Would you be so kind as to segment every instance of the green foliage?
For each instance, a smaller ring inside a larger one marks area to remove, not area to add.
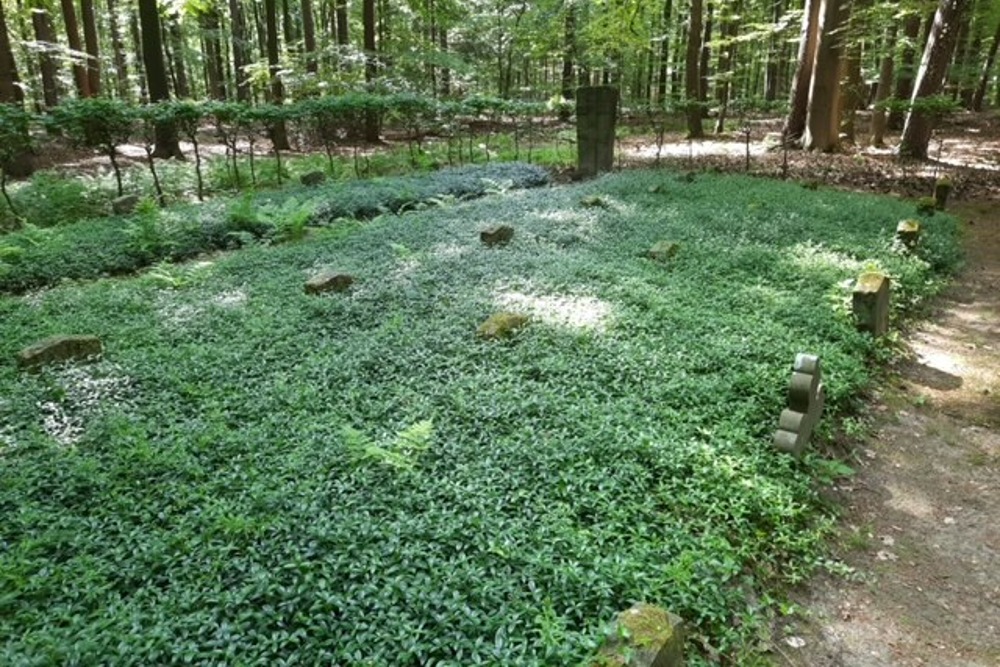
[[[21,375],[7,362],[0,371],[0,664],[210,664],[577,665],[592,652],[606,621],[636,600],[654,601],[679,613],[691,626],[694,646],[711,646],[725,658],[754,642],[767,615],[765,588],[777,580],[796,581],[823,562],[819,542],[830,527],[813,475],[846,475],[842,466],[783,457],[769,445],[795,353],[808,350],[823,357],[831,417],[852,401],[868,378],[873,344],[829,298],[870,261],[915,299],[931,293],[938,280],[923,257],[895,253],[891,241],[896,222],[910,213],[911,204],[830,190],[805,191],[795,184],[705,174],[689,184],[661,171],[617,174],[577,186],[521,192],[374,220],[338,237],[335,228],[297,244],[253,247],[193,264],[188,276],[153,277],[63,285],[24,297],[0,297],[0,358],[11,359],[21,347],[52,332],[83,331],[101,335],[107,351],[102,362]],[[90,222],[54,231],[70,251],[54,257],[50,241],[11,234],[2,241],[23,249],[17,263],[49,267],[121,248],[121,227]],[[488,343],[474,337],[475,326],[499,307],[531,314],[533,324],[510,342]],[[160,214],[178,254],[183,222],[225,233],[225,210],[211,204]],[[305,295],[303,278],[332,262],[357,277],[351,295]],[[658,238],[676,239],[682,248],[668,270],[638,256]],[[955,248],[956,222],[941,214],[925,222],[925,238]],[[517,236],[502,250],[483,248],[477,233],[495,224],[513,225]],[[607,202],[607,208],[579,207],[592,194]]]

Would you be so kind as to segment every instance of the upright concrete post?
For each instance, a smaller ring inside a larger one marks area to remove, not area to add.
[[[578,163],[577,172],[580,177],[591,177],[601,172],[613,170],[614,162],[614,149],[616,116],[618,99],[618,90],[610,86],[578,87],[576,96]]]

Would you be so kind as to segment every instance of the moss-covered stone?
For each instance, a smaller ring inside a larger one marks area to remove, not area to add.
[[[679,244],[671,241],[661,240],[654,244],[646,253],[646,257],[655,261],[666,262],[676,255],[680,248]]]
[[[936,181],[934,189],[935,208],[938,210],[944,210],[946,206],[949,195],[952,188],[952,183],[949,177],[942,177]]]
[[[890,279],[883,274],[876,272],[867,272],[860,275],[855,286],[852,297],[852,307],[858,329],[869,332],[876,336],[882,336],[888,332],[888,326],[890,302]]]
[[[480,231],[480,239],[482,243],[488,247],[498,246],[507,244],[513,238],[514,230],[512,227],[505,225],[496,225]]]
[[[606,208],[607,204],[599,195],[589,195],[582,198],[580,202],[582,206],[590,208],[600,207],[601,208]]]
[[[909,219],[898,222],[896,230],[896,237],[902,244],[908,248],[914,248],[919,242],[921,234],[921,223],[916,220]]]
[[[331,270],[326,270],[313,276],[305,283],[304,288],[305,293],[310,294],[318,294],[331,291],[336,292],[343,292],[350,288],[354,281],[353,276],[342,272]]]
[[[46,364],[70,361],[77,361],[99,356],[102,352],[102,341],[95,336],[85,335],[57,335],[39,341],[20,351],[17,357],[18,365],[23,368],[36,368]]]
[[[655,605],[640,603],[618,615],[614,628],[596,655],[589,663],[589,667],[680,667],[684,666],[682,621],[679,617]]]
[[[917,200],[916,205],[917,212],[924,215],[933,215],[937,208],[937,200],[933,197],[922,197]]]
[[[498,339],[507,338],[526,325],[529,321],[529,317],[521,314],[509,312],[500,312],[492,315],[479,326],[476,332],[477,336],[483,339]]]

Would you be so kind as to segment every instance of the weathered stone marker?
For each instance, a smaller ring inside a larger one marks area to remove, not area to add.
[[[131,194],[129,195],[123,195],[112,200],[112,210],[115,215],[126,215],[132,213],[137,206],[140,200],[139,195]]]
[[[865,272],[858,277],[852,296],[852,308],[856,321],[859,330],[866,331],[877,337],[884,335],[888,332],[891,282],[887,276],[877,272]]]
[[[23,368],[36,368],[46,364],[75,360],[83,360],[101,355],[103,349],[101,340],[95,336],[85,335],[57,335],[39,341],[20,351],[17,357],[18,365]]]
[[[313,276],[305,283],[304,288],[305,293],[310,294],[316,294],[333,291],[334,292],[343,292],[350,288],[354,281],[353,276],[345,273],[333,270],[327,270]]]
[[[898,222],[896,230],[896,237],[906,248],[911,249],[915,247],[919,242],[922,233],[920,222],[916,220],[909,219]]]
[[[679,243],[662,240],[655,243],[646,253],[646,257],[655,261],[664,262],[668,261],[676,255],[680,248]]]
[[[482,243],[488,247],[492,247],[507,244],[512,238],[514,234],[514,228],[504,225],[496,225],[480,231],[480,239]]]
[[[601,172],[611,171],[614,163],[615,126],[618,101],[618,90],[610,86],[578,87],[576,95],[577,131],[577,145],[578,151],[577,174],[581,177],[593,176]]]
[[[326,174],[322,171],[312,171],[300,176],[300,181],[302,185],[309,187],[318,186],[326,181]]]
[[[478,327],[476,332],[477,336],[483,339],[500,339],[509,337],[522,328],[529,322],[529,317],[521,314],[509,312],[500,312],[492,315]]]
[[[813,430],[821,416],[825,401],[825,390],[822,381],[820,360],[817,356],[801,353],[796,355],[788,391],[787,408],[780,413],[778,430],[774,433],[774,444],[777,449],[795,456],[800,456],[807,445]]]
[[[952,185],[950,178],[946,177],[942,177],[936,181],[934,189],[934,197],[936,204],[936,209],[941,211],[945,209]]]
[[[625,667],[683,667],[683,621],[677,616],[657,606],[639,603],[618,615],[613,629],[595,657],[589,663],[590,667],[620,666]]]

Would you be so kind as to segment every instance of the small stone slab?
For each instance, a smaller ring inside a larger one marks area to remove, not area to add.
[[[306,294],[318,294],[331,291],[336,292],[343,292],[350,288],[354,281],[354,277],[348,274],[332,270],[328,270],[315,275],[308,280],[303,287]]]
[[[876,272],[867,272],[860,275],[853,290],[852,301],[852,308],[856,321],[859,330],[868,332],[877,337],[884,335],[888,332],[890,302],[891,280],[883,274]]]
[[[934,198],[936,203],[935,208],[938,210],[944,210],[946,206],[949,194],[952,187],[952,183],[950,179],[945,177],[937,180],[934,189]]]
[[[933,215],[937,209],[937,200],[933,197],[922,197],[917,200],[916,205],[917,212],[926,215]]]
[[[646,252],[646,257],[655,261],[664,262],[668,261],[676,255],[680,248],[679,243],[668,241],[658,241]]]
[[[126,215],[132,213],[137,206],[140,199],[139,195],[131,194],[129,195],[124,195],[112,200],[112,210],[115,215]]]
[[[773,440],[776,448],[797,457],[801,455],[808,444],[812,433],[821,416],[825,401],[825,391],[822,379],[820,359],[814,355],[799,353],[795,359],[787,397],[787,408],[780,413],[779,426]]]
[[[580,200],[580,204],[584,207],[593,208],[606,208],[607,204],[599,195],[589,195],[584,197]]]
[[[513,238],[514,230],[512,227],[505,225],[496,225],[480,231],[480,239],[482,243],[488,247],[500,246],[506,244]]]
[[[74,360],[84,360],[101,355],[103,349],[101,340],[97,336],[85,335],[57,335],[39,341],[20,351],[17,358],[18,365],[23,368],[37,368],[43,365]]]
[[[908,219],[898,222],[896,230],[896,238],[906,247],[912,249],[919,243],[922,231],[920,222],[916,220]]]
[[[521,314],[509,312],[500,312],[492,315],[478,327],[476,333],[478,337],[489,340],[507,338],[526,325],[529,321],[529,317]]]
[[[326,181],[326,174],[322,171],[313,171],[300,176],[300,181],[302,185],[309,187],[318,186]]]
[[[639,603],[618,615],[614,627],[594,658],[588,662],[589,667],[605,667],[611,665],[625,667],[683,667],[683,620],[674,614],[654,605]]]

